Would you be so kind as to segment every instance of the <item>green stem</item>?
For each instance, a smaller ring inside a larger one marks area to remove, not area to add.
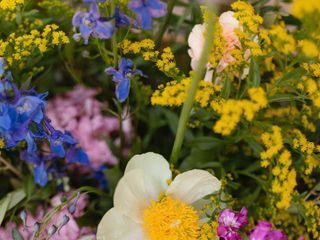
[[[0,162],[9,170],[13,173],[19,178],[22,179],[23,177],[21,173],[12,165],[2,157],[0,155]]]
[[[117,40],[116,29],[114,33],[113,32],[112,41],[112,46],[114,61],[113,63],[114,67],[117,67],[118,63],[118,45]],[[111,3],[111,15],[112,17],[115,13],[115,6],[116,8],[115,0],[112,0]]]
[[[163,36],[167,28],[167,26],[169,22],[172,15],[173,10],[175,5],[177,1],[178,0],[168,0],[167,9],[167,13],[165,18],[161,24],[160,28],[156,36],[156,46],[159,47],[161,43]]]
[[[205,72],[206,66],[208,60],[209,54],[211,51],[213,38],[214,22],[213,14],[214,10],[213,6],[209,6],[208,17],[208,22],[206,32],[206,39],[205,43],[200,60],[199,60],[197,68],[194,73],[188,92],[188,94],[183,106],[178,125],[178,128],[173,148],[171,155],[170,161],[172,164],[176,164],[178,160],[185,134],[188,119],[193,106],[194,97],[198,88],[199,81],[203,78]]]

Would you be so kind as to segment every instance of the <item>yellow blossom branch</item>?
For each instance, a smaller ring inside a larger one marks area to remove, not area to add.
[[[186,100],[183,106],[178,125],[178,128],[173,148],[171,155],[170,161],[172,164],[176,164],[178,160],[185,134],[186,128],[190,113],[193,107],[193,103],[200,80],[203,78],[208,60],[209,54],[211,51],[213,38],[214,24],[214,5],[208,4],[209,11],[208,12],[208,20],[206,38],[204,47],[202,51],[202,54],[197,67],[195,71],[191,82]]]

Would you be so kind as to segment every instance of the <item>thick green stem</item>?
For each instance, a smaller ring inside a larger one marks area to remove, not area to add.
[[[199,81],[203,78],[208,60],[209,54],[211,50],[212,46],[213,37],[214,23],[213,14],[214,10],[213,7],[209,7],[208,16],[208,22],[206,32],[206,38],[205,43],[200,60],[199,60],[197,68],[194,73],[188,92],[188,94],[183,106],[179,121],[178,128],[173,148],[170,160],[171,164],[176,164],[178,160],[185,134],[186,128],[190,113],[192,109],[195,95],[198,88]]]
[[[173,10],[175,5],[177,1],[178,0],[168,0],[167,7],[167,13],[162,23],[161,24],[160,28],[156,36],[156,46],[159,47],[161,43],[163,36],[167,28],[167,26],[169,22],[172,15]]]

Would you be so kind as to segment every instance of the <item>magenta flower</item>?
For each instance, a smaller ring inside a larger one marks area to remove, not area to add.
[[[263,220],[264,221],[259,221],[257,225],[254,230],[250,233],[249,238],[251,240],[287,240],[287,238],[285,234],[280,230],[272,230],[272,225],[270,222]]]
[[[247,216],[247,209],[243,207],[239,213],[235,212],[230,209],[225,209],[219,214],[218,221],[219,224],[217,232],[219,237],[223,238],[225,240],[235,240],[242,239],[240,234],[238,233],[239,229],[247,225],[248,221]]]

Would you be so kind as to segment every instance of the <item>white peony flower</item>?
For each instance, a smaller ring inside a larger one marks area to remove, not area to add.
[[[197,239],[200,223],[204,219],[200,219],[198,212],[202,207],[200,203],[204,197],[220,190],[221,184],[219,180],[206,171],[202,170],[193,170],[180,174],[171,182],[172,174],[168,162],[160,154],[148,153],[134,156],[129,162],[126,168],[124,175],[117,185],[114,196],[114,207],[105,214],[98,226],[97,235],[97,240],[139,240],[182,239],[189,240]]]

